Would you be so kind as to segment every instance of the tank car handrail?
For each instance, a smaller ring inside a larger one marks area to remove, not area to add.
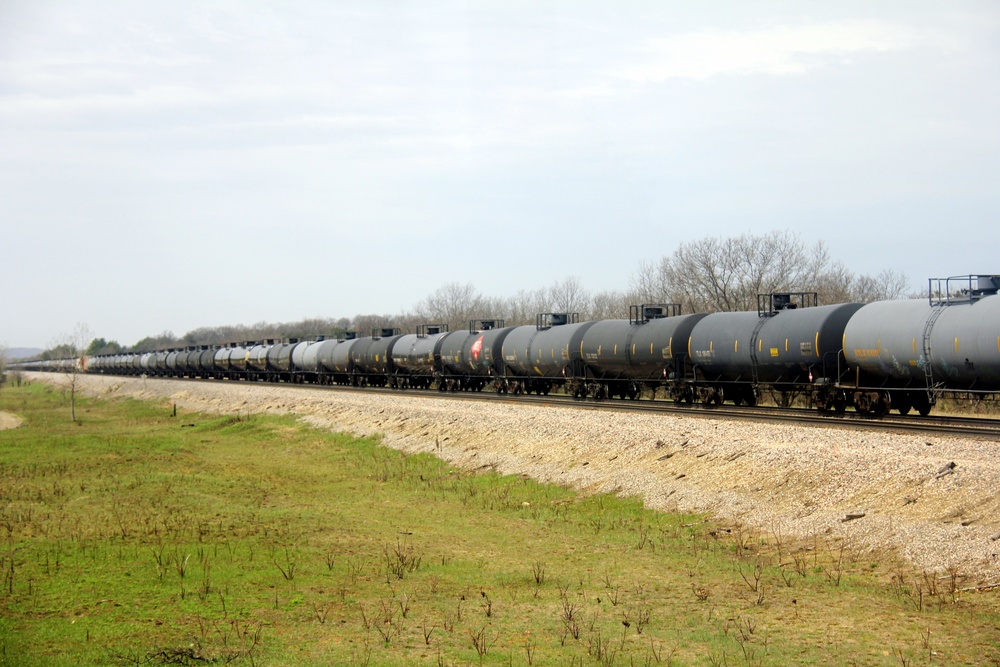
[[[487,319],[469,320],[469,333],[478,333],[489,330],[497,329],[501,329],[505,327],[505,320],[501,318],[495,318],[491,319]]]
[[[818,305],[818,292],[773,292],[771,293],[761,293],[757,294],[758,312],[758,317],[771,317],[784,310],[815,307]]]
[[[680,303],[658,303],[652,304],[631,305],[629,308],[629,318],[630,324],[635,325],[645,324],[652,320],[678,316],[682,314],[682,308]]]
[[[953,276],[945,278],[928,278],[928,301],[931,306],[940,305],[949,305],[953,303],[974,303],[984,297],[1000,294],[1000,275],[992,274],[971,274],[962,276]],[[952,289],[951,281],[964,283],[966,287],[957,287]]]
[[[432,324],[421,324],[416,327],[415,333],[418,338],[425,338],[429,335],[432,335],[449,332],[449,325],[446,323],[436,323]]]
[[[568,324],[575,324],[579,322],[579,313],[573,312],[549,312],[547,313],[540,313],[536,315],[536,329],[541,330],[549,329],[555,326],[560,326]]]

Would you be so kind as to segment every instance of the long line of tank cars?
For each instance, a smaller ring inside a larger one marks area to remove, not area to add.
[[[498,320],[475,320],[466,330],[448,331],[444,325],[423,325],[410,335],[384,328],[362,338],[349,333],[337,339],[268,341],[91,357],[87,369],[96,373],[399,387],[543,394],[557,389],[577,397],[633,399],[658,395],[679,402],[754,404],[765,386],[787,395],[807,394],[820,411],[844,412],[849,406],[866,415],[881,416],[892,410],[927,414],[942,391],[986,393],[1000,392],[1000,276],[971,276],[929,280],[929,298],[818,306],[812,292],[760,295],[757,312],[681,313],[677,304],[632,306],[629,319],[579,322],[574,314],[539,314],[535,325],[506,327]],[[63,371],[72,361],[36,362],[32,368]]]

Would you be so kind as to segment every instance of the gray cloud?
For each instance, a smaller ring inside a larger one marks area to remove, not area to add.
[[[485,293],[510,294],[578,274],[592,290],[624,288],[638,261],[671,252],[679,241],[751,230],[796,229],[808,240],[824,240],[851,269],[868,273],[892,266],[920,285],[927,275],[994,270],[990,223],[997,206],[1000,15],[992,3],[838,3],[828,6],[787,3],[630,4],[566,3],[491,6],[474,3],[130,3],[85,1],[74,3],[10,2],[0,9],[0,191],[8,276],[0,293],[5,312],[0,343],[38,346],[83,320],[99,335],[127,342],[167,328],[179,333],[202,325],[406,309],[447,281],[472,281]]]

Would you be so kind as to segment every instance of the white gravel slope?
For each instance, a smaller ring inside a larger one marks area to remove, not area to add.
[[[125,396],[176,403],[181,409],[226,413],[294,413],[323,428],[359,434],[382,434],[386,445],[409,452],[429,452],[466,469],[493,468],[504,474],[521,474],[582,489],[638,495],[652,508],[714,514],[719,519],[790,537],[823,534],[842,535],[853,548],[879,551],[893,547],[918,568],[939,570],[953,566],[981,581],[1000,581],[1000,538],[1000,490],[1000,443],[970,439],[870,433],[845,429],[756,424],[691,417],[646,416],[524,406],[497,406],[400,394],[391,397],[264,384],[185,382],[87,376],[82,379],[85,392],[113,397]],[[36,379],[58,381],[65,376],[33,374]],[[938,476],[939,471],[953,461],[954,471]],[[846,515],[865,515],[845,522]]]

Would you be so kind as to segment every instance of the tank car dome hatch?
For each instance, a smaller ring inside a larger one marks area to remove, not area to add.
[[[988,276],[978,276],[977,287],[977,291],[982,295],[996,295],[1000,290],[1000,276],[996,275],[990,275]]]
[[[791,296],[788,294],[773,294],[771,297],[771,301],[772,309],[777,310],[796,309],[796,305],[791,302]]]

